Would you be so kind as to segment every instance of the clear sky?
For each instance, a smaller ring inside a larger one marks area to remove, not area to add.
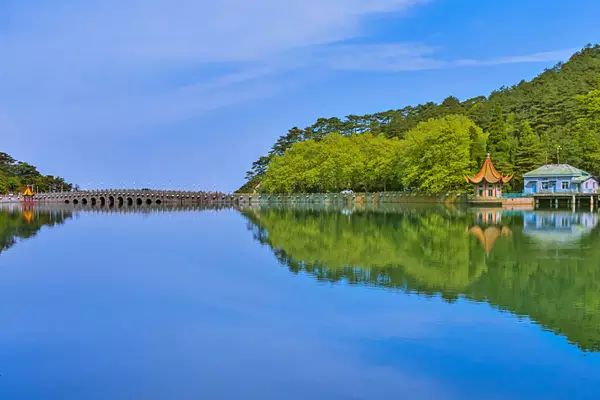
[[[464,99],[530,78],[587,44],[600,42],[600,1],[366,0],[92,0],[88,1],[44,0],[33,1],[1,0],[0,11],[0,150],[37,165],[42,172],[60,175],[84,187],[141,187],[233,190],[239,186],[252,161],[267,151],[275,139],[293,126],[305,127],[317,118],[375,112],[431,100],[439,101],[451,94]]]

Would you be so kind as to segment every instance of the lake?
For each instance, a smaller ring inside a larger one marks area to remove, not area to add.
[[[332,207],[104,210],[5,206],[0,211],[0,398],[5,399],[318,399],[414,399],[598,398],[600,383],[600,231],[598,213],[557,211],[512,211],[434,207],[338,208]]]

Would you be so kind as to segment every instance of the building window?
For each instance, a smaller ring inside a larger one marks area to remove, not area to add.
[[[568,190],[570,186],[570,183],[567,181],[563,181],[562,184],[562,189],[564,190]]]
[[[493,189],[489,188],[488,191],[488,197],[492,197],[493,195]]]
[[[550,187],[549,182],[542,182],[542,189],[544,190],[548,190]]]

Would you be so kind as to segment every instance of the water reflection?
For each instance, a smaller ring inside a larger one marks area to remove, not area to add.
[[[72,211],[62,208],[36,208],[32,206],[9,205],[5,205],[0,208],[0,253],[11,247],[21,239],[27,239],[35,236],[40,229],[45,226],[52,226],[62,224],[68,219],[72,217]]]
[[[478,239],[485,250],[486,254],[490,254],[496,242],[500,237],[512,235],[512,230],[507,226],[502,224],[502,209],[479,209],[474,212],[476,223],[469,228],[469,233]]]
[[[230,208],[232,206],[222,205],[196,206],[144,206],[135,208],[127,207],[108,207],[102,208],[87,206],[59,205],[45,205],[12,203],[10,204],[0,204],[0,253],[11,247],[21,239],[27,239],[35,236],[42,227],[47,226],[61,225],[66,221],[81,212],[104,214],[123,214],[134,213],[138,214],[165,213],[176,211],[218,210]]]
[[[250,208],[241,210],[258,241],[269,246],[279,261],[295,274],[307,273],[321,280],[403,290],[429,296],[438,295],[450,302],[461,297],[476,301],[487,302],[501,309],[530,318],[549,330],[564,335],[583,350],[600,351],[600,233],[597,214],[553,211],[502,211],[495,209],[464,210],[458,209],[421,207],[416,208],[343,209],[303,208]],[[64,207],[4,207],[0,208],[0,253],[20,240],[32,237],[43,227],[61,224],[81,212],[82,208]],[[97,213],[170,212],[177,210],[206,210],[207,207],[89,210]]]
[[[530,318],[549,330],[565,336],[583,350],[600,351],[600,243],[597,214],[583,213],[502,211],[498,210],[460,210],[421,208],[386,210],[355,210],[350,213],[333,210],[303,209],[254,208],[243,210],[256,239],[271,248],[278,259],[294,273],[306,272],[321,280],[338,281],[404,290],[429,295],[439,295],[451,302],[459,296],[476,301],[485,301],[501,309]]]
[[[553,212],[526,212],[524,215],[524,231],[529,237],[534,238],[540,242],[553,244],[562,243],[575,243],[583,237],[589,234],[598,224],[598,214],[589,212],[585,213]]]

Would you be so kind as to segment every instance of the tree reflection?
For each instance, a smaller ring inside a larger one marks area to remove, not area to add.
[[[460,296],[473,300],[487,302],[495,306],[532,319],[548,329],[565,336],[584,350],[600,351],[600,240],[597,214],[548,212],[502,212],[498,210],[461,211],[445,209],[360,210],[351,212],[336,210],[273,208],[243,210],[258,241],[271,247],[276,257],[294,273],[305,272],[321,280],[338,281],[400,289],[428,295],[439,294],[450,302]]]
[[[72,213],[66,209],[58,208],[53,209],[30,206],[4,206],[0,208],[0,253],[11,247],[20,239],[27,239],[35,236],[40,229],[44,226],[53,226],[57,224],[62,224],[67,219],[71,217]]]

